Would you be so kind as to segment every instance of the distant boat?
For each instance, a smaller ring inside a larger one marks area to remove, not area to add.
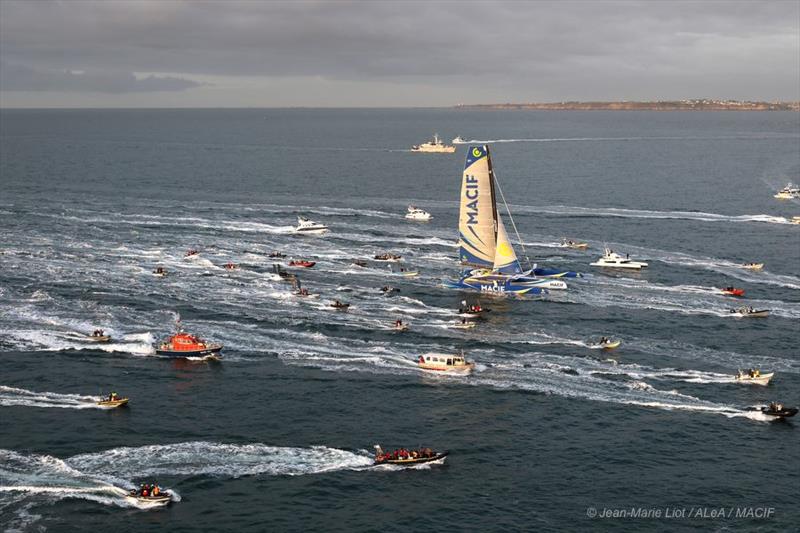
[[[503,219],[497,210],[496,191],[496,182],[488,146],[471,146],[467,152],[465,169],[463,173],[459,221],[459,255],[462,264],[477,267],[464,271],[459,280],[444,283],[446,287],[496,293],[531,294],[540,294],[549,288],[567,289],[566,283],[560,280],[544,279],[537,277],[532,270],[524,270],[519,261],[504,226]],[[557,275],[568,275],[566,271]]]
[[[627,256],[625,257],[618,254],[609,248],[604,248],[604,254],[598,260],[589,264],[592,266],[622,269],[639,270],[648,267],[648,263],[644,262],[630,260]]]
[[[330,231],[328,227],[324,225],[310,220],[304,217],[300,216],[298,218],[298,225],[295,229],[296,233],[309,234],[321,234]]]
[[[409,205],[405,218],[412,220],[426,221],[430,220],[432,217],[430,213],[412,205]]]
[[[789,199],[800,198],[800,188],[788,182],[787,186],[782,189],[773,196],[778,199]]]
[[[461,137],[459,135],[452,140],[453,145],[454,144],[462,144],[467,142]]]
[[[436,153],[454,153],[456,149],[455,146],[447,145],[438,137],[438,134],[434,134],[433,140],[417,145],[412,146],[411,151],[413,152]]]

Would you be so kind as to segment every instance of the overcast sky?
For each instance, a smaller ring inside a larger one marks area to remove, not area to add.
[[[252,107],[321,106],[447,106],[459,103],[542,102],[569,100],[643,100],[697,98],[723,98],[761,100],[800,100],[800,0],[745,1],[433,1],[159,1],[0,0],[0,107]]]

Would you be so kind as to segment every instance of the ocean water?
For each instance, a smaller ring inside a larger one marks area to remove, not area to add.
[[[0,123],[0,526],[11,531],[411,531],[649,531],[674,530],[787,531],[797,527],[799,420],[772,422],[748,409],[773,400],[800,405],[800,226],[789,223],[800,211],[800,200],[778,201],[771,196],[789,181],[800,182],[800,113],[527,112],[446,110],[247,110],[159,110],[1,111]],[[524,244],[516,251],[534,263],[586,272],[562,291],[535,298],[482,298],[493,311],[472,330],[451,329],[463,294],[440,286],[456,275],[457,202],[466,146],[451,154],[415,154],[407,149],[434,133],[491,142],[494,167]],[[155,357],[152,345],[172,331],[177,314],[189,330],[226,345],[221,363]],[[406,470],[370,466],[373,443],[389,447],[425,445],[452,452],[445,464]],[[478,366],[470,377],[432,376],[414,366],[419,353],[463,350]],[[300,299],[272,273],[273,250],[318,262],[299,277],[316,298]],[[181,498],[167,509],[142,509],[125,502],[125,490],[153,479]],[[605,273],[588,266],[606,245],[652,265],[642,273]],[[728,284],[746,289],[744,304],[772,310],[768,319],[736,319],[728,311],[741,303],[717,292]],[[404,255],[404,265],[421,271],[415,280],[391,276],[386,264],[351,265],[385,251]],[[753,365],[777,374],[769,387],[737,385],[731,374]],[[325,237],[296,236],[290,229],[300,214],[331,226]],[[92,398],[112,389],[132,399],[128,410],[97,409]],[[401,217],[411,202],[433,213],[430,223],[407,222]],[[593,510],[661,513],[656,518],[592,517]],[[601,334],[623,339],[619,350],[604,353],[590,346]],[[108,345],[89,345],[80,336],[101,327],[114,337]],[[587,241],[591,249],[582,253],[557,246],[562,236]],[[327,307],[334,298],[352,303],[346,314]],[[388,329],[397,317],[412,325],[404,334]],[[742,270],[745,261],[765,262],[762,273]],[[160,264],[171,273],[163,280],[150,274]],[[390,297],[378,290],[389,283],[402,291]],[[190,247],[201,251],[194,261],[182,257]],[[241,266],[233,272],[221,267],[230,260]]]

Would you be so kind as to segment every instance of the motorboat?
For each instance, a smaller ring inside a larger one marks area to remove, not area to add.
[[[790,222],[794,224],[800,224],[800,216],[793,216]]]
[[[461,322],[457,322],[451,326],[449,326],[453,329],[471,329],[476,327],[478,325],[474,322],[471,321],[467,322],[465,317]]]
[[[611,350],[616,348],[621,345],[621,341],[603,337],[597,342],[592,345],[605,350]]]
[[[111,336],[105,334],[104,330],[98,329],[93,331],[91,335],[87,335],[83,338],[88,342],[101,343],[106,343],[111,341]]]
[[[319,295],[310,293],[307,288],[299,288],[295,291],[295,295],[302,297],[313,298],[319,297],[317,296]]]
[[[298,224],[295,230],[296,233],[307,234],[322,234],[328,232],[329,228],[323,224],[312,221],[302,216],[298,216]]]
[[[800,188],[795,185],[788,183],[786,187],[783,188],[774,195],[775,198],[780,199],[789,199],[800,198]]]
[[[343,303],[338,300],[335,300],[334,302],[330,304],[331,307],[338,310],[345,310],[349,309],[350,305],[349,303]]]
[[[367,261],[358,259],[355,259],[350,263],[354,266],[362,267],[363,268],[368,266],[368,265]]]
[[[409,205],[406,213],[405,218],[410,220],[427,221],[431,219],[432,217],[430,213],[412,205]]]
[[[134,489],[129,492],[126,496],[127,499],[140,504],[145,504],[153,506],[166,506],[173,500],[173,496],[171,492],[158,489],[157,495],[152,495],[149,490],[143,489],[138,490]]]
[[[287,257],[286,255],[279,251],[274,251],[268,254],[269,259],[270,258],[283,258]]]
[[[398,270],[392,270],[390,273],[391,275],[403,277],[416,277],[419,275],[419,271],[404,269],[406,268],[401,268]]]
[[[485,308],[478,304],[471,305],[467,305],[466,302],[462,302],[463,307],[458,308],[458,315],[465,318],[476,318],[482,316],[486,313],[490,312],[492,309]]]
[[[376,451],[375,456],[374,465],[381,465],[388,464],[400,466],[409,466],[440,461],[443,463],[449,452],[436,452],[429,448],[420,448],[413,450],[408,450],[404,448],[385,453],[379,445],[374,446]]]
[[[565,247],[566,248],[584,250],[588,248],[588,243],[583,242],[579,242],[571,240],[563,239],[561,243],[561,247]]]
[[[767,317],[771,311],[767,310],[756,310],[751,307],[741,307],[739,308],[730,310],[730,313],[736,315],[740,317],[750,317],[752,318]]]
[[[624,269],[639,270],[648,267],[648,263],[644,262],[630,260],[630,259],[627,255],[624,257],[609,248],[604,248],[604,254],[596,261],[590,264],[590,266]]]
[[[106,407],[111,408],[116,408],[124,406],[128,404],[130,398],[125,398],[119,397],[114,391],[106,397],[101,398],[100,400],[96,402],[98,406]]]
[[[301,260],[293,260],[288,263],[288,266],[293,267],[310,268],[312,267],[317,263],[313,261]]]
[[[199,251],[195,249],[190,249],[185,253],[184,258],[191,258],[199,255]]]
[[[741,265],[742,268],[749,270],[755,271],[759,271],[763,269],[764,265],[764,263],[759,263],[749,262]]]
[[[280,264],[273,264],[273,273],[277,275],[282,279],[286,281],[292,281],[296,279],[297,275],[293,273],[285,271]]]
[[[174,357],[193,357],[214,356],[218,357],[224,345],[217,343],[210,343],[194,335],[184,332],[179,325],[176,333],[158,345],[156,349],[156,354]]]
[[[434,138],[421,144],[412,146],[411,150],[412,152],[433,153],[454,153],[456,149],[455,146],[449,145],[445,145],[443,141],[438,136],[438,134],[434,134]]]
[[[396,262],[402,260],[402,256],[394,254],[386,253],[374,255],[374,259],[378,261],[392,262]]]
[[[227,270],[234,270],[239,269],[239,266],[238,265],[230,261],[224,265],[224,268]]]
[[[398,319],[399,320],[396,320],[392,327],[392,329],[396,331],[403,332],[410,330],[409,326]]]
[[[426,370],[463,374],[469,374],[474,370],[475,362],[467,362],[463,354],[457,355],[438,353],[427,353],[419,356],[418,361],[419,368]]]
[[[721,290],[722,294],[732,296],[740,297],[744,295],[744,289],[732,287],[733,286],[730,286],[723,289],[719,289]]]
[[[399,293],[400,289],[395,287],[389,286],[385,286],[381,287],[380,291],[386,294]]]
[[[793,408],[787,407],[778,402],[772,402],[767,406],[763,406],[759,408],[755,408],[752,410],[759,410],[762,414],[780,419],[788,418],[794,416],[798,413],[798,408]]]
[[[451,142],[454,144],[460,144],[468,142],[460,136],[456,136]]]
[[[768,385],[774,373],[766,373],[762,374],[759,369],[750,369],[747,371],[738,370],[738,371],[734,378],[737,383],[762,385],[764,386]]]
[[[158,277],[166,277],[168,273],[167,274],[167,270],[160,266],[158,267],[152,271],[152,275]]]

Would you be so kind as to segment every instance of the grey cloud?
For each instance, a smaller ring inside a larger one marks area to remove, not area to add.
[[[465,95],[483,93],[488,88],[512,98],[585,98],[614,97],[613,92],[656,97],[672,90],[675,96],[730,96],[731,85],[744,96],[770,88],[765,96],[800,97],[800,2],[788,1],[535,1],[435,1],[385,2],[305,1],[298,2],[60,1],[22,2],[3,0],[0,21],[0,58],[37,69],[171,73],[183,76],[321,77],[332,80],[418,84],[455,88]],[[661,94],[651,94],[654,86]]]
[[[0,91],[40,91],[63,92],[93,92],[114,94],[138,92],[171,91],[180,91],[201,85],[200,83],[186,79],[168,76],[149,76],[137,79],[132,73],[109,71],[80,72],[39,70],[25,65],[11,64],[0,62]]]

